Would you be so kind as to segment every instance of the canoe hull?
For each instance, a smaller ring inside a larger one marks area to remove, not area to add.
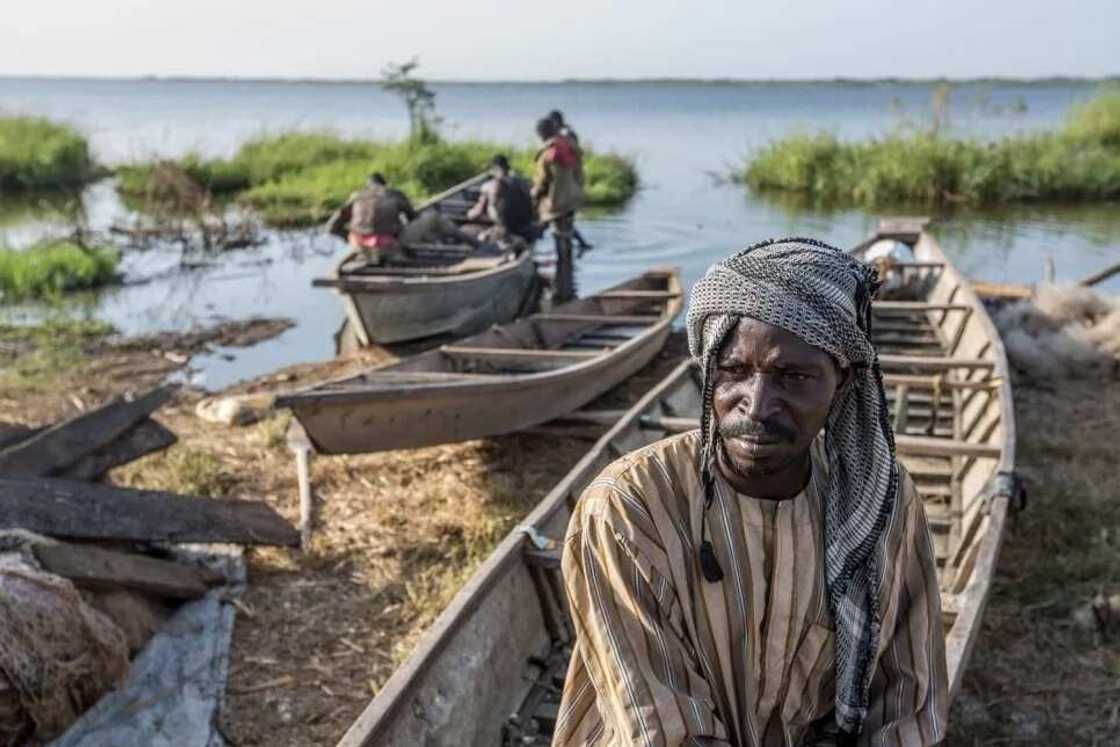
[[[426,394],[404,398],[391,394],[383,400],[375,395],[360,401],[323,401],[289,405],[319,453],[362,453],[389,449],[412,448],[514,432],[546,422],[578,409],[611,389],[644,367],[662,348],[670,332],[670,325],[667,319],[656,331],[638,340],[624,355],[603,357],[577,367],[522,381],[497,381],[493,383],[437,388]]]
[[[375,279],[368,282],[368,290],[349,285],[339,291],[343,296],[348,318],[362,344],[390,344],[440,335],[465,336],[482,330],[491,325],[511,321],[529,305],[530,296],[536,289],[535,264],[528,251],[516,260],[491,271],[465,274],[461,277],[425,281],[414,279]]]

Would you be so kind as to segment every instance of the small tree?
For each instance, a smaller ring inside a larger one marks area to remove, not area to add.
[[[434,104],[435,94],[422,79],[413,77],[412,73],[419,65],[419,61],[415,58],[405,63],[390,63],[382,71],[382,89],[398,95],[404,102],[408,111],[410,122],[410,141],[427,145],[439,141],[438,126],[440,119],[436,114]]]

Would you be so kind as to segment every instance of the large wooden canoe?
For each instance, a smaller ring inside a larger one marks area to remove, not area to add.
[[[400,668],[340,741],[342,747],[420,744],[435,747],[466,745],[547,745],[572,640],[558,563],[558,541],[563,537],[574,503],[587,483],[615,458],[676,432],[696,427],[701,398],[697,370],[686,361],[621,418],[480,568],[433,625],[410,658]],[[941,580],[951,694],[955,696],[978,632],[1007,518],[1014,450],[1014,425],[1005,351],[992,323],[970,286],[947,261],[932,237],[914,226],[884,225],[880,235],[912,244],[917,262],[894,270],[918,277],[924,290],[920,300],[878,302],[875,315],[887,386],[894,412],[899,455],[917,481],[933,530]],[[588,420],[612,421],[612,414],[588,415]]]
[[[661,349],[682,306],[679,276],[675,268],[653,270],[601,292],[451,344],[391,364],[279,398],[276,405],[290,408],[319,453],[358,453],[438,444],[512,432],[543,423],[578,409],[640,370]]]
[[[493,324],[507,322],[528,311],[535,300],[538,289],[536,266],[530,251],[485,256],[469,251],[470,247],[452,245],[415,247],[409,261],[386,266],[369,264],[359,253],[347,253],[329,277],[313,280],[313,286],[333,288],[342,296],[350,326],[361,345],[390,344],[442,335],[461,336],[477,332]],[[418,210],[434,207],[452,219],[461,220],[477,196],[478,187],[490,176],[484,173],[453,187],[419,206]]]

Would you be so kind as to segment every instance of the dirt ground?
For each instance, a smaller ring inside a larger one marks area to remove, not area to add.
[[[1113,380],[1039,382],[1019,378],[1014,389],[1018,435],[1017,467],[1029,490],[1029,506],[1009,523],[990,602],[983,619],[981,635],[950,719],[950,746],[965,747],[984,745],[1069,745],[1100,746],[1120,744],[1120,607],[1101,606],[1100,602],[1120,592],[1120,488],[1116,468],[1120,447],[1120,382]],[[1093,598],[1098,597],[1098,613],[1090,609]]]
[[[234,746],[333,744],[358,715],[473,569],[590,446],[586,440],[517,435],[417,450],[315,459],[312,468],[318,507],[311,551],[252,549],[247,554],[251,587],[240,602],[234,637],[228,701],[220,726]],[[1112,745],[1120,742],[1120,596],[1110,608],[1106,597],[1120,593],[1120,488],[1114,476],[1120,428],[1120,388],[1115,381],[1065,381],[1055,384],[1016,380],[1019,471],[1027,481],[1031,503],[1010,524],[983,630],[950,721],[950,745]],[[114,471],[115,484],[265,500],[293,523],[298,517],[294,465],[284,439],[288,417],[279,413],[250,426],[233,428],[206,422],[194,414],[201,393],[184,390],[156,416],[180,437],[176,446]],[[94,332],[77,336],[78,349],[41,350],[22,341],[0,338],[0,420],[38,426],[128,391],[141,391],[184,364],[192,349],[183,341],[108,344]],[[290,368],[235,387],[236,392],[276,391],[343,374],[384,359],[380,354]],[[684,352],[679,336],[652,366],[601,405],[615,409],[632,400],[667,372]]]
[[[367,455],[316,458],[311,465],[317,503],[316,527],[310,552],[265,547],[247,550],[250,587],[241,600],[234,633],[227,701],[220,727],[232,745],[302,745],[335,743],[478,564],[587,451],[591,441],[551,436],[516,435],[429,448]],[[281,412],[244,428],[206,422],[195,414],[203,393],[184,389],[155,415],[180,438],[173,447],[117,469],[109,477],[115,484],[196,494],[265,500],[293,524],[299,520],[294,460],[284,438],[290,418]],[[184,364],[198,341],[170,337],[110,342],[91,333],[62,349],[24,347],[0,375],[0,420],[40,426],[127,392],[141,392]],[[366,352],[355,358],[291,367],[233,387],[225,393],[274,392],[349,373],[387,358],[385,353]],[[596,404],[605,409],[623,409],[666,374],[685,354],[683,335],[675,335],[655,362]]]

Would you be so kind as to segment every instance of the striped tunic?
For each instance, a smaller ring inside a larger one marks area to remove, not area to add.
[[[615,462],[587,487],[570,524],[563,555],[563,571],[577,636],[552,745],[733,745],[744,747],[827,745],[834,696],[833,627],[825,596],[819,480],[827,479],[819,438],[813,449],[813,477],[803,493],[784,501],[757,500],[737,494],[715,471],[716,488],[708,518],[708,533],[725,576],[719,584],[704,581],[697,557],[703,496],[698,474],[699,434],[698,430],[655,443]],[[903,473],[896,511],[888,527],[888,559],[881,591],[882,631],[867,720],[859,744],[917,746],[937,743],[945,732],[948,690],[934,555],[923,508],[909,477]]]

